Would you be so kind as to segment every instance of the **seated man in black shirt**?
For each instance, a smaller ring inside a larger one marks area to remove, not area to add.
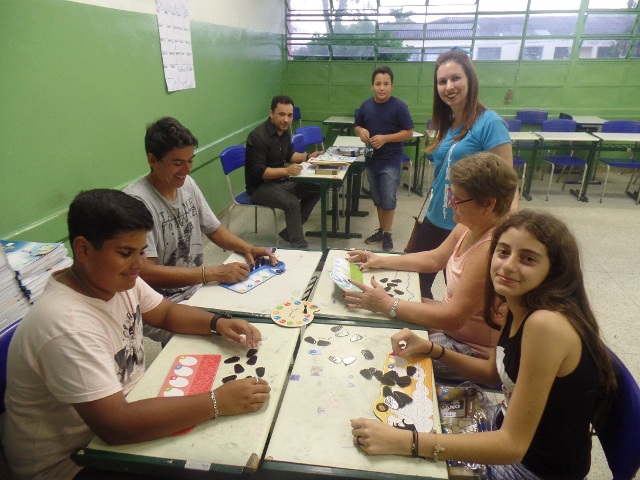
[[[302,170],[300,163],[323,153],[318,151],[311,154],[294,152],[291,142],[290,127],[293,117],[293,100],[287,96],[276,96],[272,100],[269,118],[251,132],[247,138],[245,172],[246,189],[253,202],[285,210],[286,228],[278,233],[282,239],[297,248],[307,248],[308,244],[304,237],[303,226],[320,197],[320,187],[311,183],[296,183],[287,180],[289,176],[299,175]]]

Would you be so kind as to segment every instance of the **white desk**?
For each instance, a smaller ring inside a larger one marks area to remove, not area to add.
[[[246,313],[269,317],[271,312],[278,301],[290,299],[297,300],[302,299],[305,290],[315,271],[322,256],[322,252],[314,251],[278,249],[275,254],[286,266],[286,270],[283,274],[274,276],[261,285],[245,293],[238,293],[223,287],[213,282],[202,286],[185,304],[218,311],[228,311],[234,313]],[[243,256],[233,253],[227,259],[225,263],[246,261]]]
[[[97,437],[76,456],[84,465],[128,471],[152,475],[173,470],[176,478],[182,478],[190,470],[210,472],[239,474],[257,470],[276,411],[299,335],[299,330],[280,327],[274,324],[259,324],[264,340],[258,352],[258,362],[254,367],[245,365],[247,375],[253,375],[256,367],[263,365],[266,369],[265,378],[271,386],[271,398],[260,411],[238,416],[224,417],[202,423],[186,434],[141,443],[117,446],[110,446]],[[176,357],[185,354],[220,354],[222,359],[215,377],[214,388],[222,384],[222,378],[233,373],[233,364],[225,364],[224,359],[236,355],[246,360],[246,348],[220,337],[207,337],[174,335],[170,341],[127,397],[128,402],[157,396]]]
[[[393,321],[386,315],[372,312],[362,309],[348,309],[343,298],[341,289],[330,279],[329,273],[333,270],[334,258],[347,258],[347,250],[330,249],[328,253],[321,273],[312,296],[311,302],[321,307],[314,317],[347,320],[358,320]],[[377,269],[363,271],[363,283],[370,286],[373,275],[379,283],[384,279],[401,279],[402,283],[398,285],[398,290],[403,291],[402,296],[391,291],[394,296],[403,300],[421,302],[421,297],[419,279],[419,274],[414,272],[404,272]],[[377,253],[381,255],[392,255],[394,254]]]
[[[330,329],[333,325],[313,323],[307,327],[304,336],[310,336],[316,339],[329,339],[332,344],[326,347],[318,347],[302,341],[290,377],[279,415],[272,434],[261,471],[265,473],[274,471],[273,478],[282,478],[282,471],[293,472],[293,478],[301,478],[304,473],[309,472],[329,474],[333,477],[354,478],[371,478],[378,474],[391,474],[395,478],[448,478],[446,462],[435,463],[431,460],[399,456],[368,456],[353,444],[351,432],[350,419],[362,417],[375,418],[373,407],[380,394],[380,384],[375,378],[368,380],[358,373],[361,369],[372,367],[382,370],[385,356],[390,352],[390,336],[398,331],[394,329],[348,326],[349,335],[337,338]],[[355,356],[357,361],[349,365],[335,364],[328,360],[329,355],[342,357]],[[440,432],[440,422],[436,398],[434,393],[434,428]],[[364,349],[370,350],[375,357],[367,361],[360,352]],[[363,338],[356,342],[350,342],[350,336],[360,334]],[[321,355],[312,355],[307,352],[312,349],[321,349]]]
[[[595,130],[599,131],[607,120],[596,116],[584,115],[572,115],[572,119],[577,123],[578,128],[582,128],[591,130]]]

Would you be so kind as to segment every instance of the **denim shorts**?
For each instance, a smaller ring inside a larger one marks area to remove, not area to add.
[[[400,179],[402,165],[400,161],[396,162],[387,160],[380,161],[376,160],[367,160],[365,167],[370,187],[370,194],[375,206],[387,210],[395,210],[396,206],[396,194]]]

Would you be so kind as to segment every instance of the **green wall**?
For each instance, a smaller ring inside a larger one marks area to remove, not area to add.
[[[0,44],[4,47],[0,67],[0,139],[1,189],[0,238],[57,241],[66,238],[66,210],[73,197],[81,190],[99,187],[122,188],[148,171],[143,141],[146,124],[164,115],[175,116],[198,137],[200,145],[193,174],[214,210],[219,212],[229,203],[227,186],[218,160],[219,152],[228,145],[244,142],[249,131],[267,116],[271,97],[281,91],[284,67],[281,35],[191,21],[191,30],[196,82],[196,89],[168,93],[165,86],[156,17],[150,14],[134,13],[58,0],[3,0],[0,9]],[[236,178],[239,186],[244,179]]]
[[[551,118],[561,112],[577,115],[594,115],[609,119],[625,119],[640,120],[640,91],[637,80],[640,76],[640,60],[596,60],[517,62],[475,62],[479,78],[481,102],[505,116],[515,116],[516,110],[532,108],[547,109]],[[330,115],[351,115],[364,99],[370,96],[371,73],[378,64],[371,62],[340,62],[288,61],[286,65],[285,89],[301,108],[302,121],[319,124]],[[409,105],[417,129],[422,129],[430,117],[433,97],[433,75],[434,63],[388,63],[394,73],[394,95],[402,99]]]

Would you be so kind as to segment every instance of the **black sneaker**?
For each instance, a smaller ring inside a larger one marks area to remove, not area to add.
[[[364,240],[366,244],[372,244],[381,242],[383,239],[383,232],[381,228],[378,228],[374,233],[374,234]]]
[[[382,243],[383,251],[389,251],[393,250],[393,243],[392,239],[391,232],[384,232],[382,235]]]

